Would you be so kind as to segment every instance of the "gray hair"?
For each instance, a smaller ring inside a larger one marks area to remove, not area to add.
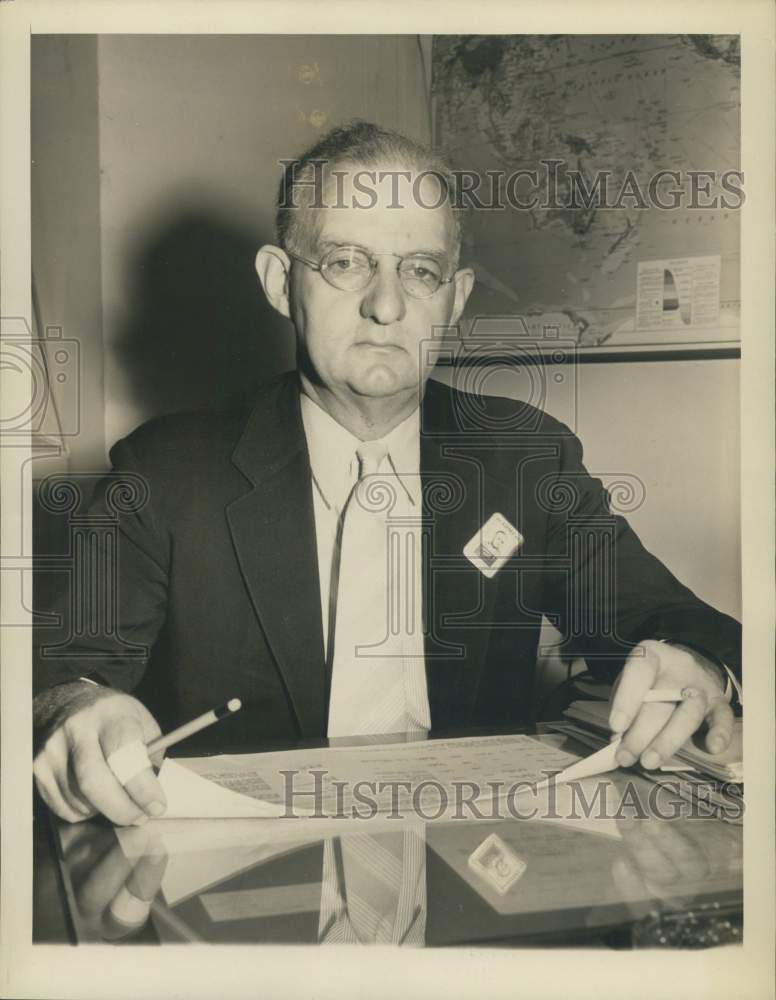
[[[395,161],[418,172],[435,176],[442,190],[442,202],[449,203],[454,236],[456,265],[463,234],[465,210],[459,203],[457,176],[445,159],[431,148],[400,133],[366,121],[356,120],[331,130],[299,157],[285,162],[277,197],[276,229],[278,245],[292,253],[308,247],[311,227],[309,211],[318,192],[311,183],[319,170],[347,163],[364,167],[373,167]]]

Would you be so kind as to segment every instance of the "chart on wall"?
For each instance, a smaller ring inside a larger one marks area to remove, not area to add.
[[[530,334],[552,329],[553,335],[571,339],[584,353],[734,348],[739,342],[740,298],[740,209],[745,200],[745,180],[740,171],[740,52],[738,35],[435,36],[432,87],[435,144],[446,152],[460,174],[459,197],[468,208],[462,261],[474,268],[477,280],[467,311],[468,318],[520,316]]]

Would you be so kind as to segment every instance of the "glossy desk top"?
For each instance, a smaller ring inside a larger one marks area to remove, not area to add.
[[[742,826],[703,815],[635,773],[618,771],[587,789],[587,799],[569,803],[568,792],[537,817],[399,822],[379,821],[369,827],[335,820],[163,820],[119,831],[99,820],[73,825],[52,822],[52,844],[57,854],[72,939],[79,941],[310,943],[379,941],[405,946],[483,944],[534,945],[624,943],[639,946],[701,945],[739,941],[742,891]],[[37,891],[37,909],[56,907],[51,893]],[[562,747],[584,755],[587,750],[566,740]],[[604,797],[593,803],[595,787],[604,788]]]

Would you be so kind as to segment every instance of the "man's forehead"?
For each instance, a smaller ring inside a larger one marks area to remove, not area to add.
[[[453,227],[449,204],[441,197],[438,179],[401,166],[335,167],[342,172],[341,178],[330,176],[323,208],[312,208],[313,223],[319,247],[335,245],[359,245],[367,248],[430,252],[439,255],[450,255]]]

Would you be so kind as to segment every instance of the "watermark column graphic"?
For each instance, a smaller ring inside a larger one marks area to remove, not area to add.
[[[566,592],[567,602],[563,622],[562,639],[568,654],[584,654],[584,640],[592,638],[604,641],[612,650],[611,657],[616,658],[631,651],[631,645],[617,635],[617,555],[618,533],[621,529],[620,516],[638,510],[646,499],[646,488],[642,480],[633,474],[617,473],[597,473],[594,478],[583,472],[568,472],[561,478],[554,474],[544,476],[536,483],[536,499],[541,509],[554,516],[566,515],[564,554],[557,564],[567,578]],[[606,511],[588,514],[579,512],[584,506],[583,485],[588,487],[591,482],[599,484]]]
[[[65,571],[68,576],[68,631],[64,639],[57,643],[40,645],[43,659],[76,657],[80,659],[122,657],[145,658],[149,651],[146,645],[128,642],[120,636],[119,541],[119,523],[121,516],[138,514],[149,500],[149,488],[144,478],[134,473],[111,473],[107,474],[57,475],[48,477],[40,484],[39,499],[42,508],[50,513],[67,516],[69,532],[68,552],[59,559],[49,556],[35,559],[36,567]],[[101,492],[101,505],[90,507],[85,500],[92,485],[97,485]]]
[[[366,476],[351,500],[370,515],[384,517],[386,564],[386,599],[381,639],[377,643],[356,645],[354,652],[359,658],[422,658],[427,656],[462,655],[461,647],[431,634],[431,643],[424,648],[424,641],[429,635],[433,614],[425,613],[422,589],[422,570],[432,550],[432,534],[434,517],[441,513],[451,513],[460,507],[464,498],[464,483],[455,475],[435,475],[425,480],[419,474],[398,471],[390,478],[380,473]]]

